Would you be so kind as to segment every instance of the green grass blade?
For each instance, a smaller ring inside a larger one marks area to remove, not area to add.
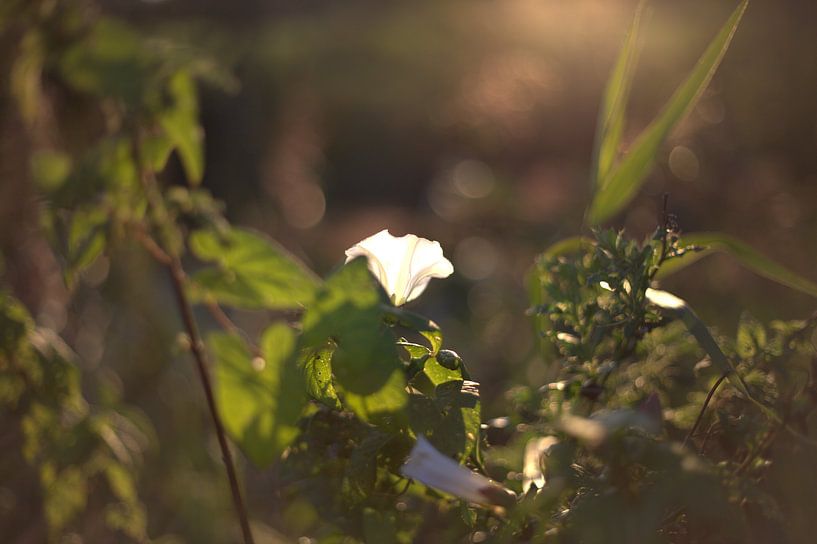
[[[615,64],[606,85],[598,118],[594,153],[593,180],[593,186],[597,187],[605,179],[612,168],[617,155],[625,120],[625,112],[638,55],[638,39],[641,16],[645,0],[641,0],[638,5],[631,25],[627,33]]]
[[[751,394],[730,360],[723,352],[705,324],[685,301],[668,292],[647,288],[646,295],[647,300],[659,307],[667,314],[683,322],[688,331],[696,340],[701,348],[709,355],[710,359],[721,371],[726,372],[731,383],[748,398],[752,398]]]
[[[591,225],[600,224],[618,212],[633,198],[645,179],[661,145],[671,131],[694,105],[701,93],[707,86],[726,51],[749,1],[743,0],[730,17],[711,43],[687,78],[677,89],[661,112],[639,136],[631,147],[628,153],[600,185],[589,210],[587,219]]]
[[[573,236],[559,241],[548,247],[539,257],[540,260],[544,260],[566,254],[578,252],[583,248],[595,245],[595,240],[584,236]]]
[[[679,257],[671,259],[662,266],[657,275],[658,278],[666,277],[680,270],[706,256],[718,252],[723,252],[734,258],[744,266],[761,276],[791,288],[812,296],[817,297],[817,284],[791,271],[768,258],[747,244],[731,236],[717,232],[690,233],[681,237],[678,245],[685,246],[699,246],[705,248],[701,251],[695,252],[689,252]]]

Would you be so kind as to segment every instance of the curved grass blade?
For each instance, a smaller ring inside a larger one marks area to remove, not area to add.
[[[598,187],[613,167],[617,154],[624,126],[626,107],[638,55],[638,37],[642,11],[646,0],[641,0],[638,5],[631,25],[627,33],[615,64],[606,85],[599,113],[594,151],[593,186]]]
[[[631,147],[628,153],[600,185],[588,212],[587,220],[592,225],[600,224],[614,215],[630,202],[643,183],[661,145],[672,130],[688,113],[710,81],[729,45],[749,1],[743,0],[735,10],[701,57],[687,78],[676,90],[659,115],[641,133]]]
[[[806,294],[817,297],[817,284],[793,272],[765,256],[747,244],[731,236],[716,232],[705,232],[683,235],[679,241],[679,246],[698,246],[704,249],[697,251],[689,251],[664,263],[656,276],[659,279],[668,276],[713,253],[722,252],[734,258],[744,266],[761,276]]]
[[[551,258],[566,254],[577,252],[584,247],[590,247],[595,244],[595,240],[584,236],[573,236],[559,241],[551,245],[539,256],[539,260],[542,260]]]

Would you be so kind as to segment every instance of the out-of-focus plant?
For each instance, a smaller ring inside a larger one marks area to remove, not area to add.
[[[271,494],[286,507],[265,523],[294,538],[307,536],[321,542],[541,542],[767,542],[771,537],[805,542],[813,532],[814,455],[817,451],[814,319],[764,325],[745,315],[734,340],[712,333],[684,300],[658,289],[657,281],[712,251],[725,251],[764,276],[814,296],[817,286],[775,264],[734,238],[716,233],[681,235],[668,211],[651,237],[641,242],[599,227],[627,204],[643,182],[665,138],[691,108],[721,61],[748,3],[740,4],[663,110],[622,156],[618,155],[635,61],[641,5],[614,69],[602,102],[593,173],[595,193],[586,217],[594,231],[550,246],[537,260],[530,277],[533,316],[554,380],[544,388],[516,387],[508,391],[509,416],[481,425],[479,386],[434,322],[402,306],[422,293],[429,278],[450,276],[451,266],[436,243],[413,236],[400,239],[381,232],[348,250],[347,261],[323,279],[265,236],[230,224],[211,195],[199,186],[204,166],[196,89],[198,80],[227,84],[230,78],[203,60],[169,44],[143,39],[130,28],[87,12],[85,3],[8,3],[2,13],[4,26],[17,28],[20,46],[11,85],[35,148],[31,174],[43,199],[42,224],[62,260],[66,284],[76,287],[98,258],[136,242],[166,273],[183,329],[181,345],[196,367],[224,465],[243,540],[253,543],[253,507],[244,503],[240,474],[230,441],[257,467],[277,474]],[[57,543],[68,532],[99,541],[150,541],[147,515],[138,498],[136,476],[151,427],[116,402],[91,406],[82,399],[75,359],[52,330],[37,325],[11,294],[0,297],[0,394],[4,418],[17,420],[21,461],[37,474],[47,538]],[[60,127],[50,96],[59,91],[83,96],[97,121],[79,141],[47,137]],[[269,319],[260,335],[244,331],[230,317],[243,310],[264,310]],[[169,183],[165,170],[172,153],[179,158],[187,183]],[[83,514],[90,503],[104,502],[104,521]],[[206,311],[220,328],[201,332],[200,317]],[[21,535],[26,523],[7,529]]]

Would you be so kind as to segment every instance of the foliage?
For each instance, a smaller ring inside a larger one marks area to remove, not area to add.
[[[103,540],[114,539],[124,542],[143,542],[146,538],[146,512],[136,493],[135,478],[140,468],[143,452],[150,444],[151,428],[139,414],[123,412],[112,398],[108,405],[90,408],[80,390],[79,375],[75,354],[51,331],[35,327],[31,317],[18,301],[6,293],[0,293],[0,328],[3,332],[0,345],[0,397],[4,434],[13,436],[20,447],[19,455],[5,457],[11,462],[3,465],[3,482],[20,482],[21,476],[34,478],[40,483],[36,494],[42,501],[43,523],[34,538],[58,540],[59,535],[78,532]],[[103,505],[104,519],[84,515],[89,501]],[[4,532],[9,535],[22,528],[15,526],[25,520],[2,519]]]
[[[657,280],[711,251],[725,251],[764,276],[813,296],[814,285],[725,234],[681,235],[669,213],[648,240],[631,240],[623,231],[604,229],[561,241],[540,254],[529,277],[532,315],[553,380],[541,389],[523,385],[507,391],[508,414],[502,425],[482,425],[480,387],[433,320],[393,305],[361,257],[321,278],[264,235],[230,225],[219,203],[200,185],[204,174],[203,134],[198,123],[197,84],[226,78],[204,60],[171,53],[118,22],[88,15],[72,3],[33,2],[10,10],[24,23],[12,88],[27,129],[34,137],[51,128],[42,116],[50,93],[81,94],[101,120],[89,140],[60,147],[43,140],[33,157],[31,175],[45,203],[41,221],[60,259],[66,284],[80,290],[83,276],[103,256],[115,258],[135,245],[168,272],[184,328],[178,345],[198,366],[237,504],[241,494],[221,428],[253,465],[276,482],[275,495],[287,506],[266,521],[293,537],[306,534],[323,542],[495,541],[500,542],[764,542],[773,536],[792,542],[808,541],[816,518],[811,494],[817,479],[812,458],[817,445],[814,335],[817,319],[763,324],[745,314],[733,339],[709,330],[685,302],[657,290]],[[0,297],[0,397],[3,418],[20,444],[11,472],[35,473],[47,540],[57,542],[74,532],[98,540],[150,541],[148,513],[138,498],[137,477],[151,427],[116,399],[90,405],[83,396],[77,359],[54,332],[37,325],[11,294]],[[662,143],[706,87],[729,44],[748,2],[742,1],[683,84],[623,157],[617,158],[637,51],[638,15],[626,41],[603,99],[588,222],[598,226],[623,208],[640,187]],[[400,470],[418,437],[425,437],[441,453],[511,489],[518,498],[510,504],[488,495],[481,507],[404,476]],[[246,310],[265,312],[264,331],[245,331],[230,318]],[[187,183],[168,183],[166,173],[171,154],[177,154]],[[197,330],[205,312],[212,316],[203,342]],[[20,534],[25,527],[3,520],[8,534]],[[84,512],[102,503],[103,522]],[[18,500],[30,500],[21,484]]]

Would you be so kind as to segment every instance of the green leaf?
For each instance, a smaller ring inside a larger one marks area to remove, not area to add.
[[[580,251],[584,248],[593,246],[597,243],[593,239],[582,236],[574,236],[558,241],[547,248],[539,257],[540,260],[544,260],[571,253],[575,253]]]
[[[419,332],[430,343],[432,355],[436,355],[442,346],[443,340],[443,335],[438,325],[433,321],[421,315],[390,304],[384,304],[382,309],[391,323]]]
[[[435,357],[430,357],[423,361],[422,370],[412,377],[409,385],[428,396],[433,397],[436,387],[443,383],[458,380],[463,380],[462,369],[452,370],[441,365]]]
[[[646,298],[651,302],[663,310],[666,314],[683,322],[690,334],[695,338],[699,345],[709,356],[712,362],[723,372],[728,374],[728,378],[733,385],[750,400],[754,400],[729,358],[725,355],[705,324],[685,301],[667,292],[647,288]]]
[[[309,352],[303,363],[303,368],[306,384],[307,392],[312,398],[333,409],[341,409],[341,405],[334,387],[332,380],[332,373],[331,362],[334,346],[327,345],[313,352]]]
[[[378,453],[384,445],[390,441],[393,435],[383,432],[376,428],[370,427],[366,435],[354,449],[346,465],[345,474],[352,489],[358,497],[364,498],[370,495],[374,490],[377,478],[377,461]]]
[[[39,189],[47,192],[51,192],[61,187],[68,178],[72,167],[72,161],[70,155],[64,152],[53,150],[42,150],[34,153],[31,160],[31,167],[32,177]]]
[[[394,338],[384,321],[382,310],[386,297],[368,270],[365,258],[359,258],[345,265],[327,280],[316,296],[303,318],[303,345],[306,349],[324,345],[331,338],[337,345],[332,357],[332,370],[336,378],[335,385],[344,404],[365,421],[374,422],[392,421],[391,414],[402,409],[406,401],[405,382]]]
[[[261,468],[274,462],[298,434],[297,422],[306,403],[305,389],[301,370],[297,366],[294,355],[296,341],[294,332],[286,325],[274,324],[264,332],[261,344],[261,357],[253,357],[244,341],[239,336],[223,333],[215,333],[209,336],[208,344],[217,362],[216,371],[216,396],[220,413],[226,429],[249,459]]]
[[[704,257],[717,252],[722,252],[734,258],[744,266],[761,276],[791,288],[812,296],[817,297],[817,284],[796,274],[766,257],[747,244],[731,236],[716,232],[705,232],[683,235],[679,241],[679,247],[699,246],[704,249],[700,251],[689,250],[680,256],[671,258],[662,265],[656,277],[664,278],[686,267]]]
[[[749,359],[764,351],[767,343],[767,336],[764,327],[755,319],[749,314],[744,312],[741,316],[736,337],[736,350],[738,355],[742,358]]]
[[[57,473],[53,467],[42,469],[41,477],[43,488],[48,490],[43,499],[43,509],[50,531],[57,534],[81,512],[85,509],[88,496],[88,479],[82,472],[81,468],[76,466],[69,466]]]
[[[378,389],[371,392],[359,392],[354,389],[344,387],[344,383],[360,379],[356,377],[350,378],[338,378],[337,389],[343,400],[344,406],[353,412],[364,421],[388,428],[396,428],[403,425],[404,414],[402,413],[407,403],[407,395],[405,387],[405,377],[400,369],[393,369]]]
[[[107,228],[108,216],[102,208],[92,207],[94,208],[77,210],[71,217],[67,238],[67,262],[64,274],[66,283],[71,287],[75,284],[79,274],[91,265],[101,255],[105,248],[107,236]]]
[[[436,389],[436,402],[441,409],[444,415],[442,423],[435,432],[432,442],[439,447],[440,451],[459,456],[462,460],[466,459],[476,447],[480,431],[481,406],[479,392],[479,384],[472,381],[455,380],[440,384]]]
[[[60,66],[61,72],[67,83],[77,90],[99,96],[108,96],[121,99],[128,105],[139,105],[154,79],[153,69],[156,60],[149,50],[144,46],[141,37],[128,26],[111,19],[103,19],[97,21],[83,39],[76,42],[60,56]]]
[[[172,108],[160,114],[159,121],[166,134],[178,153],[190,184],[196,186],[201,182],[204,168],[204,158],[202,146],[203,138],[203,133],[198,121],[198,104],[194,79],[186,72],[180,71],[169,81],[169,90],[174,102]]]
[[[398,544],[397,531],[393,513],[385,511],[381,512],[372,508],[365,508],[363,511],[363,530],[365,542],[383,544]]]
[[[480,410],[479,385],[475,382],[454,379],[437,385],[432,397],[417,394],[411,395],[409,409],[411,427],[415,434],[425,436],[440,451],[447,455],[456,457],[463,461],[469,456],[476,446],[480,430]]]
[[[638,5],[631,25],[628,31],[612,72],[607,82],[599,114],[594,154],[593,183],[594,187],[599,185],[605,179],[612,168],[617,155],[624,126],[626,108],[639,50],[637,44],[642,11],[646,0],[641,0]]]
[[[712,78],[729,45],[749,1],[743,0],[735,10],[705,51],[688,77],[678,88],[658,116],[641,133],[631,147],[628,153],[601,183],[588,212],[588,220],[591,225],[600,224],[618,212],[633,198],[645,179],[661,145],[669,134],[691,109]]]
[[[215,261],[219,266],[205,269],[193,275],[192,279],[194,286],[191,293],[194,300],[209,300],[237,307],[253,309],[286,309],[306,306],[312,299],[319,282],[314,274],[282,248],[262,235],[246,230],[234,228],[222,236],[213,230],[198,230],[190,236],[190,248],[197,257],[206,261]]]

